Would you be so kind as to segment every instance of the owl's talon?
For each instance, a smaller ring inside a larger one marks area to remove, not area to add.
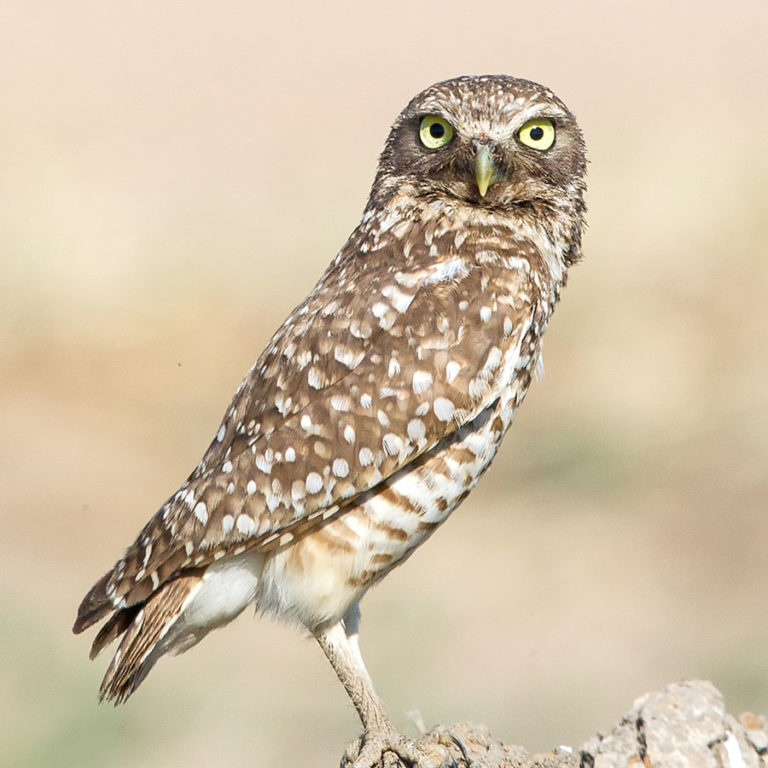
[[[341,764],[342,768],[398,768],[403,765],[409,768],[458,768],[456,761],[443,744],[428,736],[415,740],[405,737],[393,730],[375,733],[366,733],[348,746]],[[387,758],[389,752],[398,760],[392,764]]]
[[[432,740],[441,745],[446,747],[450,750],[454,746],[460,751],[463,761],[466,766],[470,766],[471,762],[466,746],[461,738],[456,736],[443,726],[436,726],[427,734],[423,738]],[[459,768],[458,764],[451,754],[451,759],[452,763],[451,768]]]

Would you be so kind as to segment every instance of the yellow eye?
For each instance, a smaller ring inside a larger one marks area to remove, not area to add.
[[[452,139],[454,134],[454,130],[452,125],[442,118],[435,115],[425,115],[421,121],[419,131],[419,136],[423,145],[429,149],[438,149],[448,144]]]
[[[555,140],[555,127],[551,120],[544,118],[538,118],[527,121],[518,133],[518,137],[521,143],[529,147],[539,150],[547,150],[552,146]]]

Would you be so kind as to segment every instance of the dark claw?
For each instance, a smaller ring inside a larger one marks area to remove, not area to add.
[[[466,750],[466,748],[462,740],[453,734],[449,732],[448,735],[453,743],[458,747],[463,757],[465,764],[467,768],[472,764]],[[458,768],[458,766],[452,757],[453,768]]]

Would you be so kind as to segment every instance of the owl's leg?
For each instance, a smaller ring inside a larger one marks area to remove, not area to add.
[[[409,765],[415,768],[440,768],[454,764],[447,751],[436,743],[425,744],[408,739],[397,732],[384,710],[376,694],[361,654],[358,641],[360,617],[359,605],[355,603],[338,623],[326,630],[316,632],[315,636],[350,698],[364,727],[364,732],[360,741],[353,747],[354,755],[346,755],[341,765],[348,765],[352,768],[368,768],[381,763],[384,752],[393,752]]]
[[[360,615],[359,606],[356,602],[348,611],[341,621],[324,631],[316,633],[316,637],[353,704],[367,733],[372,732],[394,731],[394,727],[385,712],[374,690],[372,682],[362,657],[359,645],[359,631]]]

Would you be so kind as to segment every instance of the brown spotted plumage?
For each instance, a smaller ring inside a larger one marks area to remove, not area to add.
[[[469,493],[489,465],[526,392],[540,358],[542,336],[565,281],[566,269],[580,257],[585,162],[582,138],[573,116],[550,91],[534,83],[502,76],[460,78],[433,86],[414,98],[392,127],[363,219],[308,297],[288,316],[239,387],[216,436],[197,468],[151,519],[114,568],[95,585],[82,602],[74,628],[76,633],[109,616],[93,645],[94,655],[113,639],[123,636],[100,689],[100,697],[120,702],[129,696],[162,654],[183,652],[212,629],[234,619],[247,605],[306,626],[318,639],[356,706],[366,731],[355,767],[370,766],[386,748],[421,766],[441,765],[441,750],[398,737],[378,703],[357,646],[358,602],[368,588],[412,553]]]

